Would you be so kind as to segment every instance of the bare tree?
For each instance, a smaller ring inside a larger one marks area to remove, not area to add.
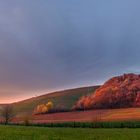
[[[1,115],[3,117],[5,125],[9,123],[14,116],[13,111],[12,105],[5,105],[2,110]]]

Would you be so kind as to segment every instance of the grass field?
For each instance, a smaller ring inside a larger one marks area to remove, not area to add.
[[[31,122],[36,123],[47,123],[54,122],[52,123],[61,122],[86,122],[103,121],[126,121],[130,120],[131,121],[135,121],[139,120],[140,122],[140,108],[124,108],[120,109],[107,109],[97,110],[81,111],[69,112],[57,113],[41,115],[33,115],[31,118]],[[18,119],[18,117],[14,119],[13,118],[13,122],[19,122],[24,120],[24,118],[20,117]]]
[[[0,126],[0,140],[139,140],[140,138],[140,129],[92,129],[68,128],[51,128],[37,127],[33,127],[15,126]]]

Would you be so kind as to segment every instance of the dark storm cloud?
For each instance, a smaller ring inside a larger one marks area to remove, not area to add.
[[[12,0],[1,0],[0,3],[0,84],[2,89],[9,88],[11,92],[7,91],[7,95],[12,94],[23,94],[23,90],[25,95],[33,95],[35,91],[45,91],[87,85],[99,84],[104,82],[109,77],[127,72],[135,72],[139,73],[140,64],[139,63],[140,58],[139,54],[140,50],[140,27],[139,29],[140,21],[139,11],[140,2],[137,0],[132,1],[130,0],[119,0],[115,1],[111,0],[103,1],[105,0],[75,0],[68,1],[62,0],[39,0],[41,1],[35,0]],[[5,92],[1,92],[0,95],[5,94]]]

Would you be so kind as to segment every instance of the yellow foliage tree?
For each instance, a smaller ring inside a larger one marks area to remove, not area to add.
[[[53,104],[50,100],[46,105],[48,109],[49,110],[53,108]]]
[[[42,109],[44,106],[44,104],[40,104],[42,105],[38,105],[36,111],[38,113],[42,113]]]
[[[50,100],[47,104],[41,104],[36,107],[35,112],[37,114],[46,113],[53,108],[53,104]]]
[[[42,108],[42,113],[45,113],[49,111],[47,106],[45,104]]]

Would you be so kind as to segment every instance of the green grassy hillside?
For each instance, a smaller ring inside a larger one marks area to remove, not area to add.
[[[94,92],[99,86],[92,86],[90,87],[85,87],[74,89],[72,89],[61,91],[51,93],[36,97],[32,98],[22,101],[15,103],[13,103],[14,112],[16,112],[16,114],[20,115],[27,114],[31,114],[36,106],[40,104],[46,103],[51,100],[53,103],[55,108],[56,107],[63,107],[67,109],[73,108],[72,107],[81,96],[88,95]]]

